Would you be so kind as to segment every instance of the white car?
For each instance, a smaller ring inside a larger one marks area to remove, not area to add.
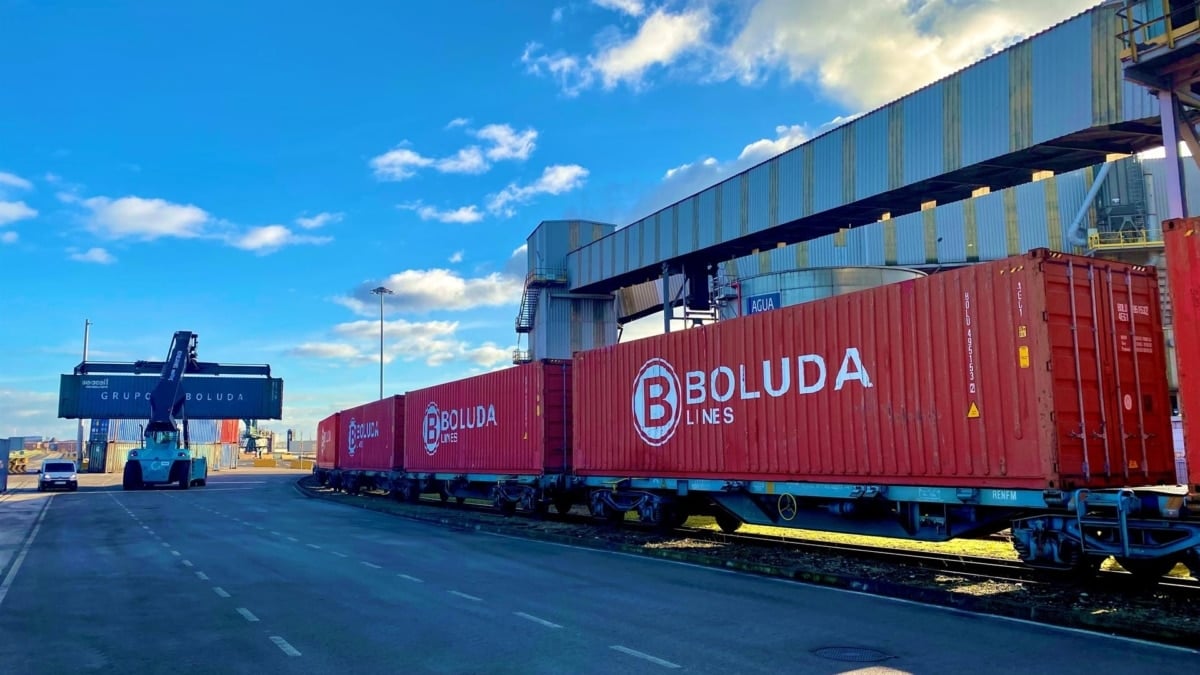
[[[38,490],[43,491],[59,487],[73,491],[77,491],[78,481],[76,466],[73,461],[60,459],[48,459],[43,461],[39,472]]]

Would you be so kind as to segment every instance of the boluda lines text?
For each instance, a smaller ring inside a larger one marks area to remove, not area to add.
[[[491,426],[498,426],[495,406],[491,404],[464,406],[442,410],[436,402],[430,402],[426,407],[422,425],[422,434],[425,448],[428,455],[434,455],[442,444],[458,444],[460,432]]]
[[[808,354],[745,364],[718,365],[712,369],[686,371],[681,379],[671,363],[661,358],[653,358],[645,362],[635,378],[632,405],[635,427],[640,437],[654,447],[666,443],[681,425],[724,425],[736,422],[735,408],[728,403],[734,400],[752,402],[759,399],[818,393],[830,387],[839,392],[849,385],[865,388],[874,386],[858,348],[849,347],[841,354],[836,373],[831,374],[824,355]]]

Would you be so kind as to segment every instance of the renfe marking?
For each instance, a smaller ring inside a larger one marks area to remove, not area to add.
[[[653,358],[645,362],[635,378],[632,404],[635,428],[643,441],[654,446],[662,445],[673,436],[681,420],[687,425],[709,425],[732,424],[736,418],[733,406],[711,405],[731,401],[736,395],[739,401],[752,401],[764,397],[779,398],[794,390],[800,396],[824,391],[828,383],[828,373],[825,358],[818,354],[805,354],[794,358],[782,356],[777,363],[770,360],[761,361],[762,389],[747,384],[747,365],[728,366],[720,365],[710,371],[694,370],[685,372],[682,385],[673,366],[663,358]],[[832,388],[838,392],[854,380],[866,389],[873,386],[858,349],[851,346],[845,350]]]

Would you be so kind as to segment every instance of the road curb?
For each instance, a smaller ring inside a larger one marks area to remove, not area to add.
[[[646,548],[640,546],[536,531],[518,530],[474,521],[468,527],[441,516],[397,512],[386,507],[386,502],[380,504],[348,502],[314,492],[302,483],[312,477],[304,476],[295,483],[296,488],[310,498],[341,503],[352,507],[379,512],[414,521],[446,526],[458,530],[475,531],[639,556],[723,569],[942,607],[967,613],[990,615],[1195,649],[1200,646],[1200,636],[1168,625],[1138,623],[1088,611],[1025,604],[854,576],[827,572],[801,566],[783,566],[723,559],[698,553]]]

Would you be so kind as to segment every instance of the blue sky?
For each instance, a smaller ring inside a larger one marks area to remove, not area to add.
[[[265,426],[312,435],[317,419],[378,394],[378,302],[367,290],[382,282],[398,292],[387,304],[386,391],[399,392],[510,364],[526,237],[541,220],[578,216],[623,225],[1094,4],[1077,0],[992,2],[878,0],[851,19],[838,16],[837,4],[811,0],[596,0],[450,3],[118,2],[98,3],[0,0],[0,220],[0,435],[74,436],[75,422],[55,419],[58,377],[80,361],[85,318],[91,320],[91,359],[161,359],[175,330],[196,331],[201,360],[269,364],[285,381],[285,420]],[[896,39],[863,41],[871,33]],[[653,316],[639,330],[654,332]]]

